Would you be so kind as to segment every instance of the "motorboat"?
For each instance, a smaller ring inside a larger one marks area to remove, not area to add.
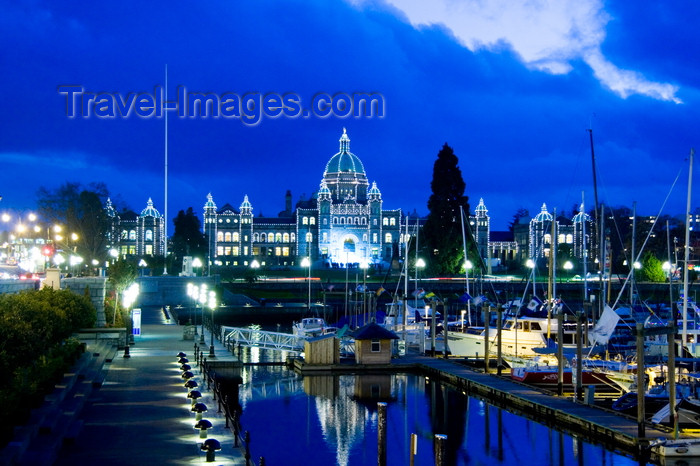
[[[333,334],[337,332],[337,327],[329,326],[323,318],[317,317],[308,317],[306,318],[302,318],[301,321],[293,323],[293,334],[298,337],[305,338],[311,338],[327,334]]]

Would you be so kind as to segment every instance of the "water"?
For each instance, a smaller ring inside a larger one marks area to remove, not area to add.
[[[535,422],[497,408],[452,388],[432,382],[424,377],[410,374],[317,375],[301,376],[282,367],[260,366],[246,366],[241,374],[244,380],[239,398],[243,411],[241,418],[243,429],[250,432],[252,458],[264,457],[268,465],[377,465],[377,401],[387,402],[387,465],[409,465],[409,439],[414,433],[419,438],[415,465],[434,465],[433,434],[446,434],[448,464],[467,465],[600,465],[610,466],[639,464],[634,460],[581,441]],[[254,361],[270,359],[270,353],[263,350],[245,349],[244,360]]]

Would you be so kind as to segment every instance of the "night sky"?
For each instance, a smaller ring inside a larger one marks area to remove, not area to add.
[[[593,127],[600,201],[615,206],[637,204],[639,214],[657,214],[679,172],[680,176],[662,214],[683,215],[686,199],[687,157],[691,147],[700,147],[700,35],[697,30],[700,2],[675,0],[640,4],[628,1],[567,0],[555,2],[386,0],[382,1],[304,0],[254,1],[163,2],[127,1],[96,6],[91,2],[0,2],[0,196],[0,211],[34,209],[38,187],[55,188],[68,181],[105,182],[116,205],[141,211],[151,196],[157,209],[164,214],[164,120],[163,116],[67,117],[67,98],[58,91],[61,86],[76,86],[89,93],[107,93],[125,98],[131,93],[151,93],[164,83],[167,63],[169,101],[182,85],[190,92],[298,95],[304,108],[317,93],[378,93],[384,98],[384,116],[368,118],[265,116],[255,125],[235,117],[181,118],[169,111],[169,218],[190,206],[200,215],[209,191],[219,206],[228,202],[237,208],[247,193],[256,214],[275,215],[284,208],[284,192],[291,190],[294,201],[317,190],[327,161],[336,151],[344,126],[351,140],[351,150],[363,161],[370,183],[376,180],[386,207],[426,214],[433,163],[446,141],[459,158],[472,210],[483,196],[495,229],[505,229],[518,207],[536,214],[543,202],[569,214],[584,190],[587,207],[594,201],[588,128]]]

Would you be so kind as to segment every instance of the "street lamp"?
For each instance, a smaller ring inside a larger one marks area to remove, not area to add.
[[[197,298],[201,306],[201,330],[200,343],[203,344],[205,343],[204,336],[204,317],[203,315],[204,311],[204,307],[207,302],[207,288],[208,288],[206,283],[202,283],[198,289]]]
[[[535,286],[535,278],[534,274],[535,268],[535,263],[531,258],[526,260],[526,267],[530,268],[531,269],[532,281],[532,293],[534,297],[536,295]]]
[[[196,306],[197,298],[196,294],[198,294],[198,288],[191,283],[187,283],[187,294],[192,301],[191,315],[193,316],[194,322],[194,336],[196,340],[198,332],[197,333],[196,314]]]
[[[147,264],[146,262],[143,258],[139,261],[138,265],[141,271],[141,276],[145,275],[144,274],[144,270],[147,266]]]
[[[307,267],[308,269],[308,305],[307,303],[308,309],[309,314],[311,309],[310,307],[311,293],[311,262],[309,257],[304,257],[301,263],[302,268],[303,267]]]
[[[192,262],[192,267],[195,268],[200,268],[202,267],[202,263],[200,259],[197,257],[195,257]],[[195,276],[197,275],[195,270]]]
[[[214,346],[214,311],[217,306],[216,295],[215,291],[210,290],[208,294],[208,300],[207,304],[211,310],[211,337],[209,357],[213,358],[215,357]]]
[[[572,268],[573,270],[573,266],[572,262],[567,260],[563,265],[563,267],[567,274],[570,275]],[[568,276],[567,279],[569,278]]]
[[[415,270],[416,275],[415,296],[414,294],[415,300],[414,308],[418,306],[417,300],[418,302],[418,291],[420,283],[419,281],[420,277],[419,273],[419,269],[423,269],[426,265],[425,261],[421,258],[416,259],[416,272]],[[406,311],[405,309],[404,312]]]

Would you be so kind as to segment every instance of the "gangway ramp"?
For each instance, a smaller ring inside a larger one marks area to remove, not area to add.
[[[287,333],[265,331],[253,328],[246,328],[222,326],[223,343],[227,347],[240,346],[298,353],[303,353],[306,338]],[[340,354],[344,356],[354,355],[354,340],[346,338],[340,338]]]

